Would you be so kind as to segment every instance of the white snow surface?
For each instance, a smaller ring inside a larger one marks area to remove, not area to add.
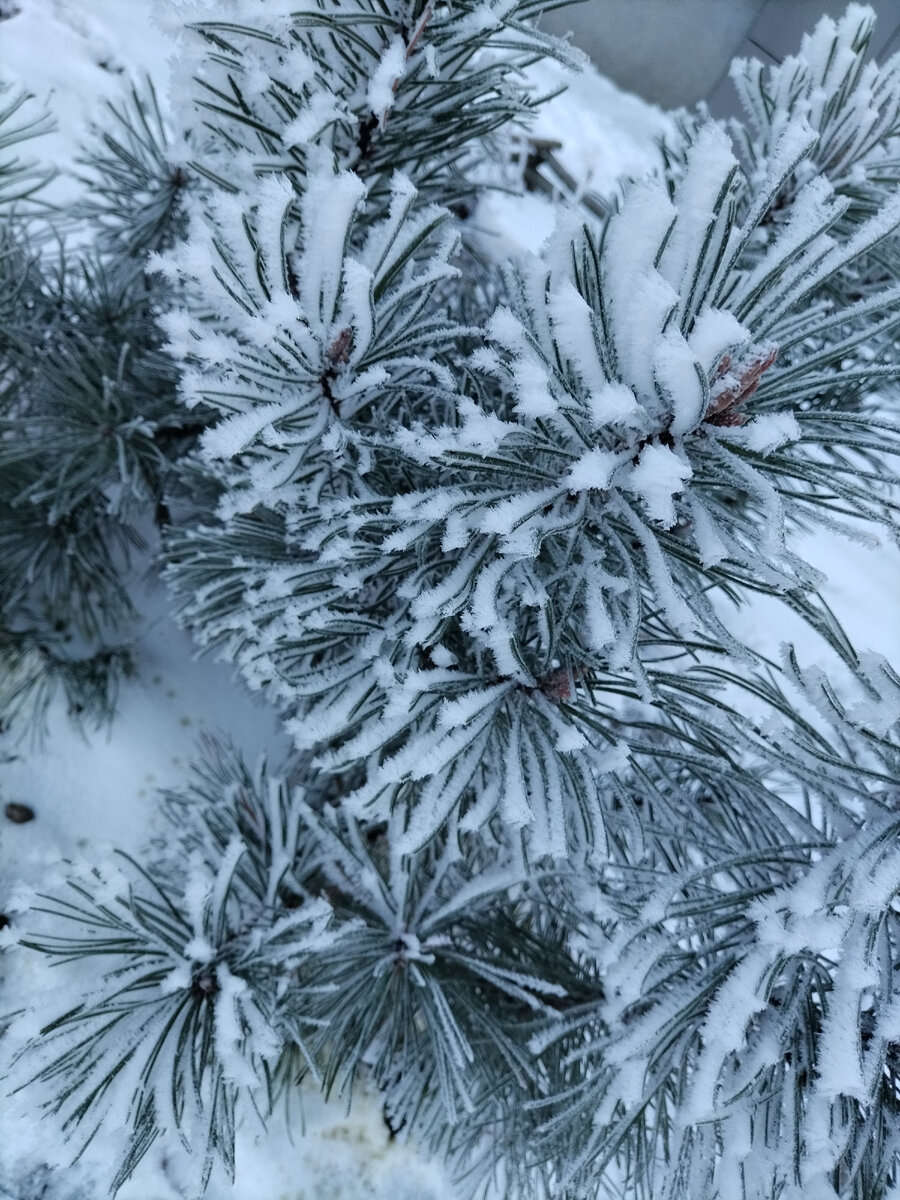
[[[149,74],[163,96],[168,86],[168,58],[173,44],[152,16],[153,9],[169,8],[171,0],[156,5],[149,0],[16,0],[14,16],[0,23],[0,81],[16,84],[32,93],[38,105],[52,112],[57,129],[35,144],[31,152],[55,166],[60,174],[47,197],[61,204],[72,191],[71,172],[75,169],[80,145],[91,122],[102,122],[106,103],[120,101],[132,77],[138,83]]]
[[[531,131],[533,137],[559,146],[553,152],[576,183],[576,195],[592,193],[608,199],[620,192],[623,181],[643,178],[660,164],[656,143],[673,128],[671,118],[659,108],[621,89],[591,68],[576,74],[549,60],[532,66],[528,75],[537,95],[549,95],[564,85],[566,90],[541,108]],[[491,253],[537,252],[553,232],[558,206],[545,195],[531,192],[520,195],[491,193],[480,199],[476,219]]]
[[[99,861],[115,846],[137,854],[159,827],[157,790],[183,781],[200,732],[223,732],[235,739],[251,762],[265,750],[276,764],[285,746],[273,713],[253,702],[222,665],[195,658],[188,640],[166,614],[165,596],[157,584],[141,602],[146,622],[135,648],[139,675],[123,687],[118,716],[110,730],[85,734],[73,729],[60,705],[50,711],[48,736],[41,744],[19,743],[0,735],[0,797],[33,805],[37,819],[21,826],[0,819],[0,910],[13,911],[17,890],[53,886],[67,857]],[[33,148],[60,170],[51,197],[61,203],[71,194],[79,143],[92,121],[102,122],[105,104],[124,95],[131,80],[150,74],[163,102],[167,98],[172,32],[181,18],[217,5],[215,0],[16,0],[12,17],[0,21],[0,79],[25,86],[52,112],[58,128]],[[207,1195],[212,1200],[446,1200],[457,1195],[439,1165],[398,1140],[390,1141],[376,1100],[361,1096],[348,1114],[344,1102],[304,1096],[302,1116],[264,1131],[248,1123],[239,1131],[235,1184],[215,1179]],[[566,81],[569,90],[545,106],[533,132],[563,145],[556,153],[582,189],[611,196],[623,177],[643,177],[657,162],[653,143],[667,128],[667,116],[589,70],[576,78],[550,62],[534,68],[535,85],[547,94]],[[889,543],[873,549],[819,530],[799,547],[829,579],[823,593],[859,649],[872,649],[900,666],[900,551]],[[67,1166],[67,1147],[53,1144],[43,1127],[6,1109],[0,1119],[0,1200],[32,1200],[39,1194],[58,1200],[99,1193],[118,1136],[114,1132],[95,1143],[77,1167]],[[538,249],[553,231],[553,205],[540,195],[494,195],[480,203],[477,219],[495,253]],[[780,605],[763,599],[728,617],[737,635],[773,656],[785,641],[795,641],[802,665],[834,666],[814,637]],[[120,1194],[121,1200],[180,1200],[185,1194],[178,1147],[156,1146]],[[0,1012],[7,1012],[57,984],[51,968],[18,955],[0,956]],[[384,111],[398,62],[386,60],[380,90],[370,98],[375,112]],[[579,463],[579,486],[597,486],[606,463]],[[597,395],[598,418],[620,397]],[[675,491],[678,479],[667,476],[666,492]]]

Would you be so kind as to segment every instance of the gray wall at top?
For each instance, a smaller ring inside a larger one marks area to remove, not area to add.
[[[715,115],[726,116],[737,109],[727,72],[731,57],[752,55],[772,63],[797,50],[803,33],[812,29],[822,15],[841,16],[848,0],[584,0],[544,16],[542,23],[546,30],[561,34],[572,31],[575,42],[589,54],[601,71],[621,86],[669,109],[707,99]],[[900,49],[900,0],[868,0],[879,16],[871,50],[879,57]]]

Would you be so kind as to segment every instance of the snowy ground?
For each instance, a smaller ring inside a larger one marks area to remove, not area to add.
[[[167,616],[164,594],[150,587],[143,609],[148,618],[137,649],[139,676],[124,688],[119,715],[111,731],[85,736],[72,729],[61,712],[51,713],[51,735],[39,748],[0,738],[0,800],[31,804],[37,819],[26,824],[0,824],[0,911],[11,909],[10,897],[21,887],[51,884],[62,858],[81,857],[94,861],[114,845],[138,852],[156,826],[156,790],[180,782],[200,731],[221,731],[235,739],[251,761],[265,749],[276,763],[283,749],[273,716],[244,694],[223,666],[194,659],[188,641]],[[0,0],[0,11],[14,14],[0,22],[0,79],[23,82],[54,113],[59,127],[40,149],[62,171],[53,193],[61,200],[73,186],[67,178],[75,159],[77,144],[91,120],[102,120],[104,103],[120,97],[132,74],[151,73],[161,94],[167,90],[169,42],[163,31],[186,6],[175,0]],[[409,1148],[389,1140],[377,1103],[360,1101],[349,1118],[340,1103],[329,1107],[310,1099],[305,1137],[280,1129],[244,1129],[239,1146],[236,1185],[216,1184],[210,1200],[445,1200],[455,1194],[440,1169]],[[582,187],[607,194],[621,175],[641,175],[653,161],[651,147],[665,120],[659,112],[590,72],[547,108],[536,132],[561,143],[560,158]],[[871,550],[817,533],[803,548],[831,580],[825,594],[858,646],[876,649],[900,666],[900,554],[894,546]],[[0,1200],[70,1200],[100,1193],[95,1183],[113,1146],[97,1145],[77,1168],[65,1167],[65,1148],[48,1145],[47,1133],[6,1110],[0,1116]],[[499,198],[486,203],[478,215],[487,237],[536,249],[551,230],[551,207],[537,195],[519,199]],[[760,603],[733,617],[740,634],[770,652],[787,638],[803,636],[799,657],[809,663],[821,652],[807,634],[784,625],[784,612]],[[182,1195],[177,1154],[163,1146],[151,1154],[137,1178],[121,1192],[122,1200],[175,1200]],[[37,991],[55,986],[51,970],[35,968],[26,978],[18,955],[12,978],[9,957],[0,957],[0,1012],[25,1002]],[[542,88],[555,86],[554,68],[543,68]]]

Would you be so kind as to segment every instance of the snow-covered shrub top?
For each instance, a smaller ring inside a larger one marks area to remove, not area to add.
[[[210,463],[233,460],[246,451],[254,464],[244,461],[221,505],[222,512],[247,512],[261,504],[305,503],[327,456],[330,469],[346,449],[354,451],[357,470],[365,472],[366,451],[356,430],[358,417],[387,386],[414,392],[449,379],[432,356],[459,336],[460,328],[440,318],[429,301],[438,286],[458,273],[448,263],[456,238],[446,227],[446,212],[433,206],[413,208],[417,193],[405,176],[394,176],[387,216],[359,234],[358,218],[365,201],[365,186],[353,172],[335,173],[326,165],[307,181],[301,204],[282,176],[264,176],[248,213],[235,196],[214,195],[210,209],[193,222],[190,242],[168,258],[158,257],[155,265],[194,299],[194,311],[178,310],[163,317],[171,351],[186,362],[181,393],[189,406],[204,401],[227,415],[203,436],[203,455]]]
[[[229,186],[250,186],[258,171],[284,173],[300,192],[322,149],[366,182],[381,204],[385,202],[388,182],[396,171],[414,171],[421,195],[447,205],[470,201],[487,156],[505,156],[503,128],[536,105],[520,70],[541,54],[578,62],[580,53],[538,30],[528,21],[545,7],[541,0],[455,0],[447,5],[424,0],[398,4],[361,0],[348,8],[318,0],[277,0],[262,7],[251,0],[230,4],[226,20],[205,20],[194,26],[209,48],[196,86],[190,81],[188,103],[199,101],[212,137],[194,139],[203,170]]]
[[[688,1196],[745,1195],[761,1200],[770,1195],[773,1178],[784,1181],[786,1197],[864,1195],[831,1187],[847,1156],[890,1137],[895,1100],[891,1078],[897,1063],[898,1003],[889,965],[898,929],[896,898],[900,882],[896,818],[882,819],[823,855],[799,880],[779,886],[760,860],[731,892],[717,895],[710,872],[691,866],[675,872],[621,874],[611,869],[582,900],[593,913],[584,934],[604,983],[605,994],[581,1029],[582,1043],[568,1053],[571,1064],[591,1057],[599,1037],[603,1067],[582,1073],[570,1096],[543,1125],[547,1144],[567,1138],[561,1174],[575,1195],[621,1147],[626,1131],[652,1142],[659,1134],[654,1115],[666,1103],[674,1077],[681,1083],[672,1126],[672,1162],[692,1165]],[[571,1028],[560,1023],[532,1039],[535,1051],[544,1051]],[[679,1075],[689,1039],[695,1039],[690,1074]],[[688,936],[705,947],[702,957],[684,952]]]
[[[98,866],[74,865],[64,895],[31,897],[32,910],[41,916],[23,944],[57,958],[92,960],[101,966],[78,1004],[35,1034],[27,1022],[11,1050],[14,1057],[28,1050],[33,1084],[43,1090],[46,1107],[67,1122],[111,1120],[132,1130],[132,1143],[113,1184],[120,1187],[161,1131],[176,1131],[196,1156],[197,1182],[205,1188],[217,1154],[230,1158],[239,1096],[265,1113],[293,1071],[307,1072],[324,1087],[343,1086],[365,1067],[379,1089],[391,1088],[391,1112],[397,1123],[422,1115],[423,1067],[434,1044],[442,1046],[426,1120],[438,1128],[493,1102],[482,1081],[505,1077],[511,1060],[531,1087],[545,1074],[513,1040],[512,1018],[524,1011],[537,1025],[578,976],[560,960],[564,976],[544,979],[508,938],[528,875],[522,856],[511,861],[497,846],[464,858],[456,837],[441,839],[420,855],[401,855],[394,821],[374,835],[332,810],[317,813],[301,789],[269,774],[264,765],[251,773],[232,749],[212,742],[188,789],[166,795],[171,831],[163,856],[145,866],[124,855]],[[75,1087],[58,1090],[60,1075],[75,1067],[80,1077]],[[489,1003],[501,1033],[487,1033],[482,1014]],[[153,1046],[149,1061],[139,1051],[146,1040]]]
[[[851,2],[841,19],[823,17],[812,32],[803,37],[798,55],[787,56],[780,65],[765,67],[756,59],[735,59],[730,73],[747,116],[747,125],[734,124],[734,131],[746,159],[761,171],[785,130],[799,118],[805,119],[819,136],[811,158],[801,165],[794,183],[823,173],[837,190],[853,199],[852,213],[859,219],[877,207],[879,188],[889,181],[897,182],[900,165],[900,53],[880,65],[865,57],[876,21],[871,7]]]
[[[787,545],[792,516],[828,493],[879,519],[884,503],[851,451],[867,437],[852,417],[836,419],[833,387],[879,374],[857,355],[874,322],[893,327],[900,290],[889,284],[853,306],[827,297],[828,283],[890,237],[900,221],[896,197],[842,239],[830,232],[849,204],[821,177],[802,186],[774,237],[763,228],[775,199],[818,143],[804,118],[796,115],[771,153],[761,181],[743,175],[726,134],[713,123],[699,129],[673,192],[662,178],[634,184],[600,236],[564,220],[544,255],[505,273],[506,303],[485,314],[482,331],[456,322],[444,299],[457,272],[446,212],[424,203],[408,179],[395,175],[385,210],[354,171],[336,172],[310,147],[300,200],[286,178],[266,173],[245,195],[216,192],[196,210],[188,243],[158,264],[183,290],[189,305],[165,317],[171,348],[184,361],[183,398],[216,407],[223,417],[203,438],[201,455],[225,490],[218,508],[223,530],[194,530],[179,539],[173,575],[202,638],[227,647],[250,681],[282,701],[299,749],[316,753],[317,768],[350,778],[346,810],[383,819],[402,795],[412,814],[402,845],[415,850],[462,806],[466,828],[479,828],[496,809],[509,827],[527,826],[534,854],[565,855],[570,841],[604,847],[606,819],[594,780],[627,767],[630,749],[618,732],[620,696],[664,704],[667,723],[695,720],[708,702],[659,659],[673,638],[695,639],[702,658],[730,641],[707,594],[710,581],[808,593],[816,577]],[[258,560],[226,551],[243,517],[258,525],[262,510],[281,549]],[[838,439],[848,452],[823,472],[816,458]],[[734,737],[757,736],[732,715],[714,717]]]
[[[835,308],[819,294],[828,278],[891,234],[900,219],[900,202],[890,202],[848,242],[835,242],[827,232],[847,205],[820,179],[798,193],[789,222],[760,254],[754,232],[785,177],[816,141],[801,121],[784,137],[750,213],[741,223],[734,216],[747,189],[724,133],[714,124],[704,127],[687,155],[685,172],[671,199],[661,179],[633,186],[598,243],[589,232],[559,234],[545,257],[532,260],[511,284],[513,307],[499,309],[489,322],[487,344],[471,357],[475,368],[499,381],[504,403],[459,402],[457,426],[437,431],[420,426],[398,433],[398,447],[421,462],[469,468],[454,489],[397,497],[392,510],[408,531],[442,522],[442,548],[469,563],[467,591],[442,598],[432,589],[436,612],[463,611],[471,628],[484,631],[502,673],[516,675],[522,665],[502,649],[511,606],[556,607],[551,580],[575,591],[573,573],[583,573],[582,636],[588,650],[625,666],[636,635],[631,568],[643,557],[641,584],[682,636],[705,624],[704,598],[684,574],[674,583],[660,534],[667,531],[681,542],[680,560],[702,570],[725,560],[788,585],[804,575],[784,542],[788,512],[775,484],[794,471],[790,443],[819,440],[820,395],[837,376],[837,364],[821,362],[817,346],[825,328],[846,331],[842,376],[849,381],[865,314],[880,309],[892,325],[899,291],[887,286],[868,308]],[[548,543],[566,541],[572,529],[580,533],[563,580]],[[426,592],[415,601],[424,618],[416,636],[427,640]],[[642,557],[621,545],[629,537],[641,542]],[[407,538],[399,529],[388,546]]]
[[[262,1102],[286,1044],[302,1046],[306,1030],[280,1005],[290,973],[341,935],[333,926],[332,907],[322,898],[309,896],[303,904],[294,873],[300,819],[299,798],[264,773],[250,789],[235,787],[214,816],[218,833],[231,817],[228,840],[220,841],[201,826],[200,842],[178,856],[169,851],[167,866],[177,861],[178,891],[157,863],[147,868],[125,855],[99,866],[74,866],[64,895],[35,897],[32,908],[43,916],[24,944],[65,959],[98,959],[98,967],[79,1001],[17,1050],[32,1050],[30,1082],[42,1091],[44,1107],[70,1126],[89,1116],[91,1131],[103,1120],[129,1128],[133,1137],[112,1183],[118,1190],[162,1130],[179,1131],[185,1143],[195,1147],[198,1184],[204,1189],[219,1156],[233,1164],[235,1104],[239,1092],[253,1094]],[[73,1087],[59,1088],[60,1076],[71,1069],[78,1077]],[[248,813],[256,844],[244,838]],[[150,1043],[149,1058],[135,1051]]]

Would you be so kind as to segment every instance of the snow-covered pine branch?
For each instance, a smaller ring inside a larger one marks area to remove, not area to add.
[[[776,67],[765,67],[754,59],[736,59],[730,72],[746,115],[746,123],[734,122],[734,132],[743,157],[755,174],[763,172],[787,126],[798,119],[805,119],[818,136],[812,152],[780,194],[781,208],[787,209],[798,187],[818,173],[826,177],[838,193],[849,198],[848,217],[857,221],[877,210],[888,192],[897,185],[900,147],[900,57],[895,55],[880,65],[866,56],[876,20],[871,7],[851,2],[840,19],[822,18],[812,32],[803,37],[798,55],[790,55]]]
[[[0,584],[0,718],[39,724],[53,695],[62,691],[71,714],[92,723],[112,717],[119,682],[135,668],[129,646],[136,616],[127,584],[129,553],[144,544],[136,525],[165,519],[163,496],[172,460],[190,444],[204,418],[187,420],[176,401],[174,364],[161,350],[163,336],[154,323],[163,299],[163,287],[147,285],[141,253],[169,245],[178,226],[184,180],[168,159],[165,133],[151,87],[146,100],[136,91],[130,103],[112,111],[117,130],[86,146],[84,164],[93,186],[91,201],[60,214],[42,198],[22,158],[0,164],[0,180],[9,173],[9,187],[0,185],[0,548],[4,564]],[[19,127],[19,102],[0,112],[0,150],[45,130],[48,122],[34,119]]]
[[[725,134],[712,124],[699,131],[672,198],[661,179],[634,185],[599,240],[587,229],[561,229],[546,255],[508,274],[507,304],[493,312],[483,342],[446,312],[450,240],[429,241],[441,218],[404,179],[395,181],[385,224],[354,234],[365,187],[354,173],[309,177],[295,226],[289,225],[292,189],[266,174],[245,210],[235,196],[218,197],[180,255],[182,287],[204,302],[166,317],[173,347],[193,364],[182,379],[187,399],[217,406],[224,417],[204,438],[203,454],[223,488],[218,524],[175,532],[170,572],[191,625],[283,704],[299,749],[317,753],[317,767],[353,780],[343,801],[352,812],[382,820],[400,799],[410,812],[406,846],[418,849],[460,808],[471,826],[498,811],[510,827],[528,827],[534,855],[565,856],[571,843],[604,847],[607,812],[598,778],[626,767],[632,747],[620,733],[622,697],[656,704],[671,736],[704,735],[713,755],[741,734],[741,720],[724,710],[704,663],[738,649],[708,596],[711,586],[813,597],[817,578],[789,547],[789,525],[808,511],[890,520],[889,472],[864,463],[874,438],[883,453],[896,450],[897,430],[858,411],[857,388],[892,380],[898,369],[854,352],[897,321],[897,288],[889,286],[855,306],[825,298],[830,280],[894,235],[900,212],[895,200],[842,240],[830,232],[846,206],[821,179],[801,190],[780,236],[761,252],[754,238],[788,178],[814,147],[815,136],[798,116],[756,187],[741,173]],[[247,525],[272,512],[280,550],[247,560],[239,551]],[[660,666],[661,652],[681,639],[696,662]],[[327,187],[333,201],[326,215],[319,198]],[[696,686],[683,691],[685,667]]]

